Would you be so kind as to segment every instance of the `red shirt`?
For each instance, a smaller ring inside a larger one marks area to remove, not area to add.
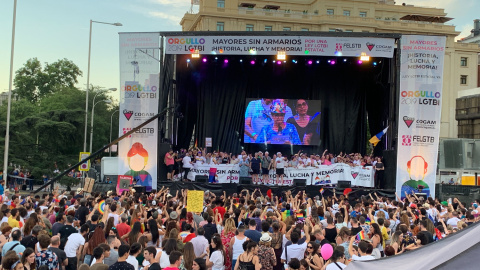
[[[120,223],[116,226],[117,232],[118,232],[120,237],[121,237],[127,233],[129,233],[131,231],[131,227],[128,224],[124,223]]]
[[[218,213],[220,213],[220,215],[223,221],[223,218],[226,211],[225,208],[221,207],[215,207],[213,210],[216,217],[217,212]]]

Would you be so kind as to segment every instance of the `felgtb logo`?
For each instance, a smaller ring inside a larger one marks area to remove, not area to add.
[[[336,43],[336,51],[341,52],[343,49],[343,44],[341,43]]]
[[[411,146],[412,144],[412,136],[410,135],[402,135],[402,145],[405,146]]]

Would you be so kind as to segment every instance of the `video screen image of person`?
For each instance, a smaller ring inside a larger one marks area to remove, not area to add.
[[[264,98],[259,100],[247,99],[248,104],[245,114],[245,124],[244,143],[278,144],[311,145],[319,144],[320,138],[320,101],[316,100],[309,101],[302,99],[297,100],[279,99],[268,99]],[[295,110],[295,115],[293,115],[291,107]]]

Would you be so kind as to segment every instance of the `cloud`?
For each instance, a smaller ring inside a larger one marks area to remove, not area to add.
[[[149,16],[161,19],[165,19],[173,22],[177,24],[180,22],[182,17],[181,16],[177,16],[172,14],[168,14],[163,12],[155,11],[152,11],[148,12],[148,14]]]
[[[472,28],[473,30],[473,26],[470,24],[466,24],[461,27],[461,32],[455,39],[456,41],[462,38],[469,36],[471,33]]]
[[[190,5],[190,1],[186,0],[150,0],[150,2],[162,5],[174,5],[177,7],[189,7]]]

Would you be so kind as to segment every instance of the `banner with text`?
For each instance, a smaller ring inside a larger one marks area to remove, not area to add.
[[[397,155],[396,192],[404,198],[406,193],[425,193],[434,197],[439,138],[440,129],[444,58],[446,38],[438,36],[425,36],[403,35],[401,41],[400,93],[399,102],[398,140]]]
[[[284,169],[284,185],[293,185],[293,179],[305,179],[307,185],[322,185],[337,184],[339,180],[346,181],[351,181],[352,186],[374,187],[374,176],[375,170],[371,167],[352,167],[346,164],[340,163],[328,166],[319,166],[319,168],[294,168],[288,167]],[[215,178],[215,182],[220,183],[239,183],[239,164],[213,165],[195,164],[187,176],[188,179],[194,181],[196,175],[209,176],[212,168],[216,169]],[[270,170],[269,177],[269,184],[276,184],[276,177],[275,170]]]
[[[120,38],[120,80],[121,86],[120,96],[119,135],[121,136],[131,130],[158,113],[159,85],[159,79],[160,65],[158,60],[159,52],[159,33],[121,33]],[[118,172],[123,175],[132,176],[137,185],[146,186],[146,192],[156,188],[157,182],[157,134],[158,122],[154,121],[119,142],[118,157]]]
[[[275,55],[280,51],[284,51],[288,55],[337,56],[346,56],[357,57],[364,53],[369,56],[374,57],[379,57],[392,58],[395,46],[395,40],[390,38],[340,37],[289,36],[186,36],[170,37],[166,36],[166,54],[193,54],[197,49],[199,54],[207,54],[244,55],[258,54],[259,55]]]

